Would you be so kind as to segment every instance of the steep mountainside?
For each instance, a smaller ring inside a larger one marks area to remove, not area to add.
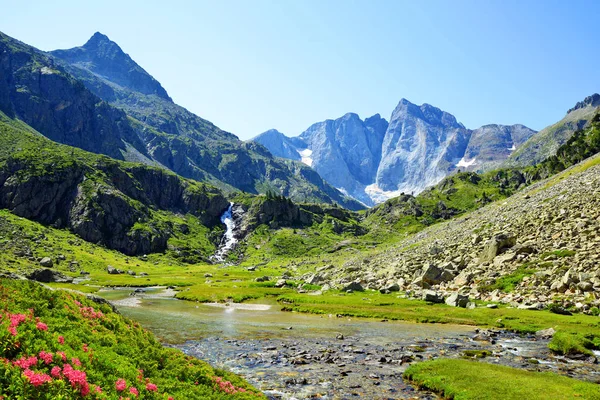
[[[522,125],[515,125],[509,126],[492,124],[483,126],[473,131],[463,158],[459,166],[462,169],[477,170],[485,170],[497,167],[503,162],[518,148],[536,132]],[[485,166],[481,169],[479,166]]]
[[[559,147],[563,144],[577,131],[585,127],[594,116],[600,109],[600,94],[594,94],[577,103],[574,107],[569,110],[564,118],[558,122],[542,130],[527,141],[516,151],[509,158],[504,165],[507,166],[522,166],[535,164],[554,154]]]
[[[0,110],[9,116],[19,118],[52,140],[109,156],[117,159],[132,158],[136,155],[148,159],[145,146],[131,126],[125,113],[110,106],[91,93],[79,82],[38,51],[1,33],[0,35]]]
[[[427,104],[418,107],[403,98],[394,111],[389,123],[378,114],[363,121],[355,114],[348,114],[336,120],[328,120],[313,125],[299,136],[290,138],[274,130],[262,134],[252,139],[268,148],[273,154],[283,157],[301,160],[312,167],[331,184],[367,205],[371,206],[403,193],[418,193],[426,187],[434,184],[457,169],[473,171],[485,171],[496,167],[536,131],[520,125],[487,125],[473,131],[466,128],[450,114]]]
[[[137,164],[122,162],[50,141],[20,121],[11,119],[0,111],[0,208],[5,208],[17,215],[55,227],[67,228],[89,242],[101,244],[129,255],[142,254],[170,250],[190,259],[200,260],[211,255],[215,250],[210,228],[215,227],[220,231],[220,216],[230,203],[220,191],[210,186],[181,178],[169,171]]]
[[[331,203],[335,202],[350,209],[359,209],[363,207],[357,202],[348,198],[326,182],[316,173],[302,164],[283,160],[274,157],[263,147],[253,143],[243,143],[236,136],[224,131],[173,102],[159,83],[138,65],[116,44],[100,33],[96,33],[84,46],[66,50],[58,50],[51,52],[52,59],[70,74],[78,79],[94,94],[112,105],[120,112],[124,111],[128,117],[128,124],[138,136],[137,140],[142,143],[146,159],[125,157],[129,160],[152,162],[165,167],[185,177],[208,182],[227,190],[235,188],[251,193],[262,193],[273,190],[299,201],[309,201]]]

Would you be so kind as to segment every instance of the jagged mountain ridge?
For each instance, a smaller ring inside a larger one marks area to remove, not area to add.
[[[536,132],[522,125],[487,125],[475,130],[468,129],[452,115],[428,104],[416,105],[403,98],[394,111],[389,123],[378,114],[362,121],[358,115],[349,113],[335,120],[328,120],[314,124],[297,137],[288,137],[272,129],[252,139],[266,147],[277,156],[301,160],[315,169],[329,183],[367,205],[371,206],[403,193],[418,193],[428,186],[433,185],[456,170],[484,171],[496,167]]]
[[[256,194],[274,190],[297,201],[309,201],[339,204],[350,209],[363,208],[358,202],[348,198],[327,183],[314,171],[302,164],[275,158],[261,145],[243,143],[234,135],[224,131],[175,104],[161,85],[104,35],[96,34],[83,47],[59,51],[52,56],[0,33],[0,68],[3,72],[0,81],[0,109],[10,117],[17,117],[54,141],[123,160],[141,162],[169,169],[185,177],[207,182],[228,191],[237,189]]]
[[[557,149],[571,138],[575,132],[588,126],[590,122],[600,109],[600,94],[597,93],[587,97],[582,101],[577,103],[574,107],[568,110],[566,116],[561,120],[556,123],[545,128],[525,142],[518,150],[514,152],[504,164],[507,167],[533,165],[556,153]]]

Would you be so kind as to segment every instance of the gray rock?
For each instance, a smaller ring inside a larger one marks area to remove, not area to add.
[[[445,303],[448,305],[455,307],[460,307],[465,308],[469,302],[469,297],[461,294],[455,293],[449,296],[445,299]]]
[[[383,286],[380,290],[381,293],[387,293],[396,292],[400,291],[400,285],[397,283],[394,283]]]
[[[444,299],[442,295],[437,293],[437,292],[430,290],[426,290],[423,292],[422,299],[425,301],[433,303],[443,303]]]
[[[255,281],[258,282],[266,282],[270,280],[271,279],[267,276],[261,276],[263,277],[259,277],[255,278]]]
[[[40,260],[40,265],[44,267],[49,268],[53,267],[53,260],[49,257],[45,257]]]
[[[69,283],[73,282],[73,278],[52,269],[43,268],[45,269],[37,269],[27,276],[29,280],[34,280],[39,282],[48,283],[54,282],[61,283]]]
[[[357,291],[361,292],[365,290],[364,289],[362,285],[358,282],[354,281],[356,282],[351,282],[351,283],[343,287],[342,291]]]
[[[551,328],[540,330],[535,333],[536,337],[543,339],[549,339],[553,337],[556,332],[552,327]]]
[[[437,267],[430,263],[426,263],[420,273],[413,282],[415,284],[421,285],[425,283],[429,285],[435,285],[444,282],[450,281],[454,278],[454,274],[451,272]]]
[[[486,242],[484,249],[480,257],[480,261],[491,261],[503,251],[504,249],[512,247],[516,244],[516,237],[512,235],[508,234],[497,234]]]
[[[286,284],[286,280],[284,279],[280,279],[275,283],[275,287],[277,288],[281,288],[285,286]]]
[[[108,265],[106,269],[108,274],[121,274],[122,272],[121,270],[117,269],[114,267],[110,265]]]

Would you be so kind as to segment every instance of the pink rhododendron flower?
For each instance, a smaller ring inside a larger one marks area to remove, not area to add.
[[[51,370],[50,375],[55,378],[59,378],[61,373],[61,368],[58,366],[54,366]]]
[[[146,385],[146,389],[149,391],[153,391],[156,392],[157,390],[157,386],[155,384],[151,383],[147,383]]]
[[[117,380],[115,384],[115,387],[117,391],[122,391],[126,389],[126,381],[123,379],[121,378]]]
[[[137,397],[139,395],[139,391],[135,387],[131,387],[129,390],[130,393]]]
[[[32,356],[28,358],[24,357],[14,362],[14,366],[15,365],[23,369],[28,369],[33,366],[37,364],[38,360],[36,356]]]
[[[36,373],[30,370],[31,369],[26,369],[23,373],[27,378],[30,383],[35,387],[43,385],[43,384],[52,380],[52,378],[46,374],[40,373]]]
[[[67,358],[65,353],[61,351],[59,351],[55,353],[62,358],[63,362],[65,362]]]
[[[48,326],[44,323],[42,322],[38,322],[36,325],[37,330],[46,331],[48,330]]]
[[[46,365],[52,363],[53,359],[53,354],[48,352],[42,351],[39,354],[39,358],[43,360]]]
[[[77,366],[81,366],[81,362],[80,361],[77,357],[73,357],[71,360],[72,364],[73,364]]]
[[[89,384],[87,381],[87,377],[85,372],[79,370],[73,369],[71,365],[65,364],[63,367],[63,372],[64,376],[68,379],[71,384],[72,388],[78,388],[83,396],[89,395]]]
[[[59,336],[58,339],[59,344],[64,344],[64,338],[63,336]]]

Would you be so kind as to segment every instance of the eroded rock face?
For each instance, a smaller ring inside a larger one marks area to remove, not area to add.
[[[57,169],[44,174],[32,174],[28,172],[30,168],[26,161],[9,159],[6,165],[0,168],[0,207],[8,209],[17,215],[46,224],[58,227],[66,227],[87,241],[100,243],[129,255],[137,255],[166,250],[168,238],[173,234],[174,227],[158,226],[143,230],[133,230],[135,223],[149,221],[151,208],[191,214],[198,216],[201,222],[210,227],[218,224],[222,211],[227,208],[229,203],[219,191],[208,187],[192,185],[174,175],[161,170],[135,166],[127,170],[112,160],[94,169],[86,165],[74,163],[62,169]],[[100,170],[107,175],[107,179],[103,181],[86,178]]]

